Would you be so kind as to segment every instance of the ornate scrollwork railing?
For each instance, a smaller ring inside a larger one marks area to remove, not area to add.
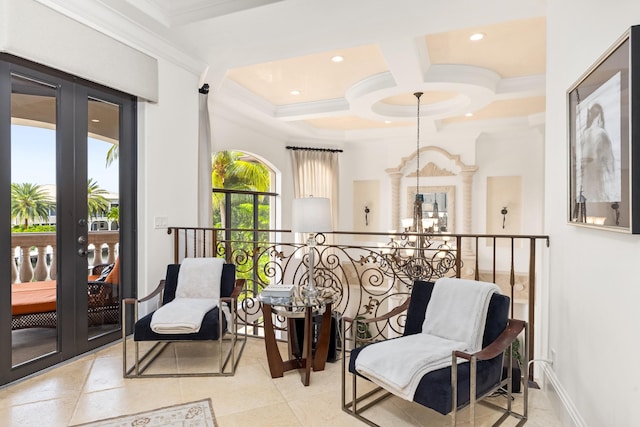
[[[415,245],[416,237],[404,234],[335,232],[317,236],[318,244],[314,248],[314,280],[317,287],[331,289],[339,295],[333,310],[344,316],[370,318],[379,316],[402,304],[409,297],[414,280],[433,281],[441,277],[461,277],[495,282],[512,298],[512,316],[515,304],[521,304],[528,313],[523,314],[533,327],[535,289],[536,249],[538,242],[549,242],[548,236],[429,235],[421,241],[428,244]],[[220,256],[237,266],[237,276],[247,279],[247,286],[241,299],[240,318],[258,336],[262,327],[262,311],[257,297],[263,288],[273,283],[287,283],[305,286],[308,282],[309,247],[302,243],[293,243],[293,235],[289,231],[192,228],[170,228],[168,232],[174,234],[175,263],[188,256]],[[403,332],[405,316],[400,315],[379,324],[370,324],[369,330],[356,332],[374,339],[377,335],[394,336]],[[358,240],[386,241],[382,243],[360,245],[344,244]],[[463,255],[463,247],[475,248]],[[326,241],[341,241],[334,244]]]

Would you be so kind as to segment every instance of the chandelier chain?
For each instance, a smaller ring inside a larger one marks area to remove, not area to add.
[[[424,92],[415,92],[414,95],[417,99],[417,127],[416,150],[417,161],[416,166],[416,193],[420,192],[419,184],[420,168],[420,98]]]

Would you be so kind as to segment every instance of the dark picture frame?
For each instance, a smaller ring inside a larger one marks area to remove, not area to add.
[[[569,127],[569,169],[568,222],[575,225],[636,234],[640,233],[640,152],[640,115],[640,26],[633,26],[567,91]]]

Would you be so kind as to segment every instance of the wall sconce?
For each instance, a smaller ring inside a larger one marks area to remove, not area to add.
[[[364,210],[365,216],[365,226],[368,226],[368,215],[370,212],[370,208],[369,210],[368,206],[365,206]]]
[[[619,226],[620,211],[619,208],[620,206],[618,202],[615,202],[611,204],[611,208],[614,210],[615,214],[615,225],[618,226]]]
[[[508,212],[507,208],[506,206],[502,208],[501,213],[503,216],[503,221],[502,226],[503,230],[505,228],[506,216]]]

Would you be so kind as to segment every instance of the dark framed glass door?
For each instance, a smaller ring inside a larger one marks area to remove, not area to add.
[[[121,336],[120,295],[129,294],[133,282],[135,257],[135,152],[135,98],[14,57],[0,54],[0,171],[0,221],[11,224],[11,229],[0,231],[0,260],[7,260],[0,272],[0,345],[12,351],[0,354],[0,384],[10,382],[117,339]]]

